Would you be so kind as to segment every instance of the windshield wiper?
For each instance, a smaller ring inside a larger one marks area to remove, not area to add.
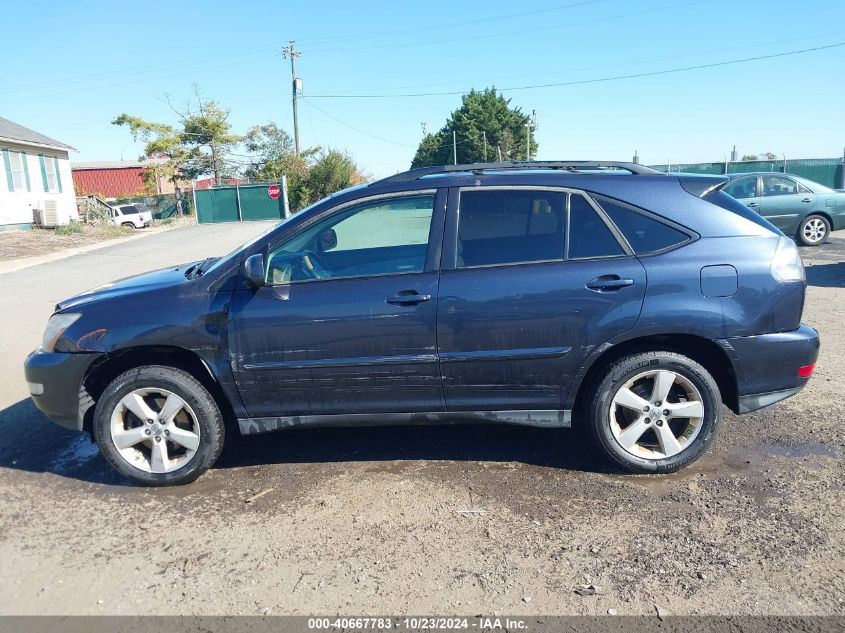
[[[200,262],[189,267],[185,272],[186,278],[195,278],[199,277],[215,262],[221,258],[218,257],[212,257],[204,259]]]

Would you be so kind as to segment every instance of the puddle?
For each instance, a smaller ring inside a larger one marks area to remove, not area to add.
[[[664,475],[609,475],[610,478],[618,482],[638,485],[655,493],[662,493],[675,487],[678,482],[688,481],[700,477],[711,477],[737,475],[762,474],[768,467],[764,463],[771,458],[782,458],[795,460],[810,468],[814,467],[813,458],[832,459],[843,459],[843,448],[817,443],[798,445],[787,445],[771,443],[763,443],[748,448],[717,452],[710,452],[691,465],[675,473]]]
[[[80,434],[70,444],[65,447],[53,458],[48,467],[49,471],[59,474],[66,474],[86,464],[99,455],[99,450],[96,444],[90,441],[87,435]]]

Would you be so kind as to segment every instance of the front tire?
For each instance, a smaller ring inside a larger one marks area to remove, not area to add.
[[[608,369],[605,376],[594,388],[587,409],[588,426],[593,440],[612,461],[627,471],[635,473],[667,473],[676,471],[698,459],[709,447],[720,424],[721,395],[715,380],[700,364],[681,354],[660,351],[641,353],[625,357],[613,363]]]
[[[798,239],[803,246],[818,246],[826,241],[830,233],[831,229],[829,221],[823,216],[814,214],[806,217],[800,223],[797,235]]]
[[[142,366],[123,373],[108,385],[96,403],[93,425],[94,437],[104,457],[120,474],[134,482],[149,486],[181,485],[194,481],[213,465],[222,450],[225,438],[224,421],[215,400],[202,384],[185,371],[165,366]]]

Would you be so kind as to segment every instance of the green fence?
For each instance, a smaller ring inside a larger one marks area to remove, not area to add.
[[[274,200],[268,194],[268,187],[275,183],[216,187],[204,190],[198,190],[194,192],[197,210],[197,219],[199,223],[212,223],[280,219],[284,217],[284,205],[282,196]]]
[[[704,174],[729,174],[749,172],[767,172],[788,173],[814,181],[832,188],[845,188],[843,181],[843,158],[768,160],[687,164],[655,165],[654,168],[663,171]]]

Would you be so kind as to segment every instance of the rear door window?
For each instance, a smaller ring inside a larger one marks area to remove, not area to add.
[[[799,193],[798,187],[798,183],[790,178],[782,176],[762,176],[763,197],[770,197],[788,195],[794,195]]]
[[[458,224],[457,267],[466,267],[554,260],[564,260],[565,231],[566,193],[557,191],[535,190],[466,190],[461,192]]]
[[[681,244],[691,239],[690,235],[682,231],[644,214],[606,199],[597,199],[597,201],[637,254],[647,254],[667,249]]]

